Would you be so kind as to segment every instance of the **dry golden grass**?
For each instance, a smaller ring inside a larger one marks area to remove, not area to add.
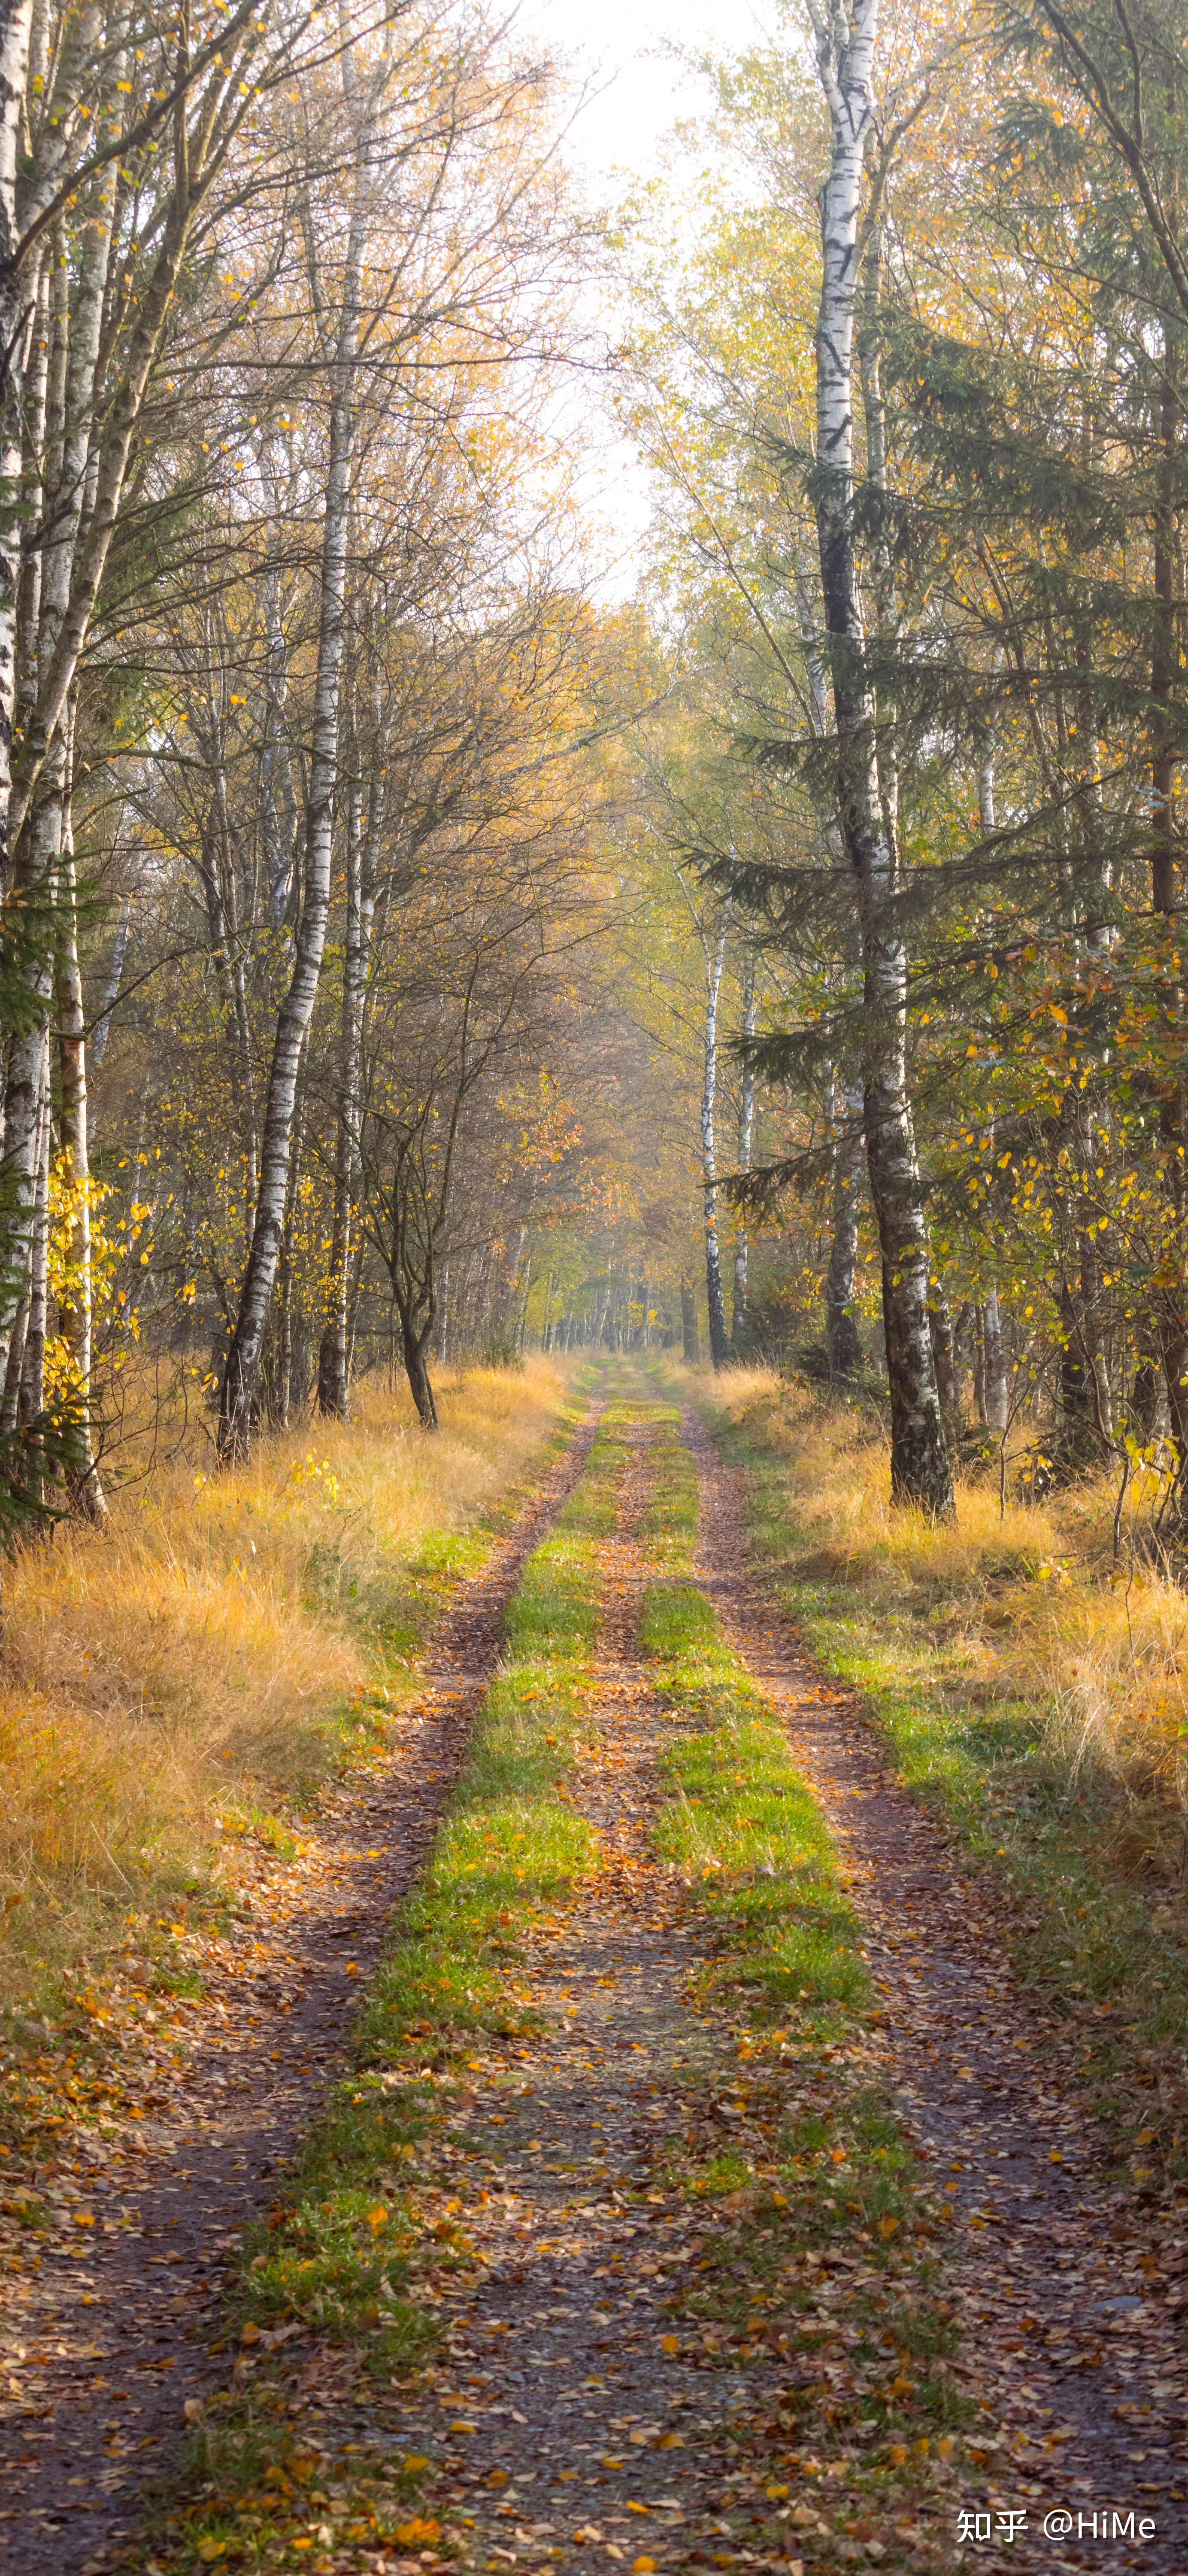
[[[1112,1533],[1114,1493],[1107,1479],[1088,1479],[1036,1506],[1009,1499],[1001,1516],[996,1480],[983,1475],[959,1479],[956,1522],[938,1525],[912,1510],[891,1509],[887,1436],[873,1409],[863,1414],[834,1405],[768,1371],[739,1369],[715,1380],[682,1372],[700,1402],[755,1432],[778,1458],[790,1515],[810,1553],[798,1552],[798,1573],[846,1583],[876,1618],[910,1631],[938,1668],[982,1702],[1023,1700],[1037,1713],[1051,1746],[1075,1772],[1088,1764],[1133,1798],[1153,1796],[1188,1812],[1188,1590],[1138,1561],[1129,1545],[1115,1562]]]
[[[6,1790],[0,1820],[0,1896],[7,1935],[0,1947],[0,1988],[18,1994],[89,1944],[102,1943],[115,1898],[141,1904],[208,1874],[219,1819],[264,1820],[269,1809],[291,1809],[350,1748],[350,1722],[377,1671],[376,1650],[414,1648],[420,1612],[411,1569],[521,1480],[559,1417],[566,1384],[553,1362],[531,1359],[521,1373],[475,1370],[443,1383],[441,1434],[426,1439],[405,1396],[373,1383],[360,1389],[350,1425],[315,1424],[259,1440],[251,1465],[230,1475],[212,1472],[209,1439],[194,1432],[171,1463],[113,1495],[108,1530],[60,1527],[49,1544],[25,1547],[5,1572],[5,1618],[0,1663],[0,1757]]]

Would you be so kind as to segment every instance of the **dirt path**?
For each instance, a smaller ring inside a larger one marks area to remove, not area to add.
[[[434,2398],[401,2416],[401,2440],[444,2461],[439,2509],[458,2544],[460,2513],[474,2518],[461,2537],[464,2567],[489,2569],[556,2558],[662,2569],[720,2565],[788,2566],[785,2557],[747,2551],[728,2439],[737,2414],[753,2409],[778,2370],[706,2373],[673,2316],[705,2224],[683,2194],[649,2187],[687,2112],[699,2113],[716,2041],[689,2013],[685,1994],[705,1955],[706,1929],[649,1851],[650,1827],[661,1792],[655,1761],[675,1726],[649,1688],[635,1638],[647,1566],[634,1534],[647,1492],[647,1432],[634,1430],[616,1537],[599,1545],[606,1589],[592,1720],[601,1743],[578,1783],[577,1802],[598,1833],[606,1865],[556,1938],[538,1947],[534,1999],[548,2016],[549,2034],[534,2054],[530,2080],[482,2091],[456,2144],[451,2188],[462,2191],[484,2268],[479,2289],[461,2287]]]
[[[684,1430],[701,1472],[702,1519],[698,1575],[737,1650],[784,1718],[796,1759],[827,1816],[852,1873],[852,1896],[868,1929],[870,1969],[887,2007],[886,2056],[903,2118],[941,2171],[954,2203],[967,2363],[988,2450],[984,2485],[965,2502],[988,2517],[988,2536],[972,2534],[961,2564],[1008,2569],[1092,2568],[1104,2576],[1138,2565],[1157,2576],[1183,2576],[1188,2563],[1185,2451],[1188,2375],[1176,2313],[1185,2248],[1183,2216],[1163,2224],[1105,2177],[1101,2141],[1076,2101],[1076,2069],[1066,2029],[1045,2021],[1013,1980],[1004,1934],[984,1890],[968,1879],[941,1831],[889,1778],[884,1750],[843,1689],[832,1689],[747,1571],[742,1480],[721,1464],[703,1427],[690,1416]],[[1125,2537],[1129,2512],[1155,2525],[1144,2541]],[[1028,2520],[1008,2546],[1001,2517],[1024,2512]]]
[[[477,2070],[434,2145],[443,2183],[463,2202],[481,2273],[439,2273],[445,2339],[437,2362],[412,2382],[372,2383],[322,2346],[299,2369],[301,2435],[328,2459],[363,2449],[430,2457],[443,2546],[400,2557],[342,2543],[303,2562],[328,2575],[417,2576],[449,2555],[466,2571],[552,2564],[662,2571],[751,2566],[810,2576],[904,2552],[776,2483],[747,2430],[772,2419],[786,2367],[778,2352],[703,2340],[688,2301],[692,2274],[717,2225],[712,2204],[662,2182],[710,2101],[728,2118],[728,2034],[690,2009],[711,1926],[651,1853],[660,1754],[681,1722],[656,1699],[637,1645],[640,1593],[652,1570],[636,1533],[650,1489],[648,1430],[632,1431],[615,1536],[600,1547],[605,1592],[590,1753],[574,1792],[599,1838],[605,1864],[559,1923],[530,1935],[528,1982],[547,2022],[534,2054]],[[1098,2139],[1076,2107],[1066,2044],[1012,1983],[1002,1932],[936,1827],[889,1781],[879,1741],[815,1669],[747,1571],[741,1487],[694,1421],[685,1426],[702,1481],[699,1573],[737,1650],[776,1705],[844,1853],[887,2017],[878,2042],[904,2118],[956,2206],[952,2249],[983,2468],[906,2550],[913,2566],[1182,2576],[1188,2560],[1183,2464],[1185,2372],[1164,2290],[1181,2248],[1104,2179]],[[48,2259],[35,2287],[39,2331],[57,2341],[34,2391],[43,2415],[11,2421],[3,2566],[31,2572],[146,2563],[119,2548],[142,2478],[168,2457],[188,2394],[205,2374],[195,2276],[218,2299],[217,2263],[313,2109],[323,2055],[338,2048],[349,2010],[348,1966],[365,1971],[432,1830],[498,1644],[498,1613],[529,1547],[578,1475],[589,1430],[481,1584],[459,1602],[417,1740],[367,1801],[341,1811],[327,1881],[295,1898],[252,1962],[260,2024],[246,2022],[241,1983],[225,2047],[195,2060],[188,2121],[153,2139],[154,2175],[137,2194],[128,2170],[110,2174],[105,2206],[130,2211],[128,2235],[90,2233],[85,2256]],[[1154,2523],[1146,2539],[1113,2534],[1113,2513]]]
[[[218,2315],[222,2274],[246,2222],[268,2201],[268,2177],[291,2156],[349,2035],[354,2003],[379,1949],[388,1920],[427,1851],[501,1643],[501,1615],[524,1563],[580,1476],[595,1433],[597,1407],[478,1576],[463,1586],[445,1620],[419,1701],[404,1722],[400,1747],[361,1794],[342,1794],[323,1810],[301,1861],[274,1884],[269,1912],[245,1928],[189,2020],[195,2025],[179,2078],[175,2032],[162,2033],[159,2110],[102,2152],[81,2132],[52,2245],[5,2293],[5,2354],[11,2375],[0,2405],[0,2567],[15,2576],[63,2576],[110,2563],[134,2528],[139,2491],[167,2466],[185,2427],[185,2408],[209,2375],[208,2339]]]

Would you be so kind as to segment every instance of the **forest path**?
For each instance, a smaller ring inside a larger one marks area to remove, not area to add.
[[[1160,2576],[1181,2576],[1188,2565],[1188,2364],[1178,2323],[1185,2250],[1183,2212],[1162,2218],[1109,2179],[1102,2136],[1079,2104],[1075,2034],[1021,1991],[1011,1971],[1005,1923],[941,1830],[891,1779],[884,1747],[845,1689],[829,1683],[748,1569],[744,1480],[722,1463],[703,1424],[688,1414],[683,1433],[699,1465],[701,1505],[697,1575],[736,1650],[783,1719],[797,1765],[825,1814],[849,1868],[851,1897],[866,1929],[870,1972],[887,2011],[881,2046],[903,2123],[926,2153],[957,2214],[950,2253],[963,2306],[964,2374],[979,2407],[976,2439],[989,2449],[982,2487],[962,2500],[987,2518],[989,2533],[971,2538],[968,2564],[999,2570],[1091,2568],[1109,2576],[1138,2565]],[[1115,2532],[1115,2514],[1154,2524],[1145,2540]],[[1009,2545],[1001,2516],[1027,2514]]]
[[[776,2358],[733,2368],[689,2334],[683,2293],[716,2211],[663,2182],[665,2165],[735,2072],[734,2040],[689,2011],[690,1989],[712,1952],[712,1926],[651,1847],[654,1819],[667,1790],[657,1764],[688,1723],[661,1704],[638,1651],[643,1588],[658,1572],[636,1534],[652,1491],[647,1427],[621,1427],[629,1452],[614,1535],[598,1542],[603,1598],[586,1756],[574,1781],[574,1803],[597,1832],[602,1866],[554,1931],[531,1944],[531,2000],[544,2022],[524,2075],[476,2085],[451,2157],[450,2189],[461,2194],[482,2267],[479,2284],[446,2286],[442,2304],[452,2315],[431,2401],[413,2399],[401,2413],[401,2442],[442,2462],[433,2502],[467,2571],[557,2561],[645,2570],[741,2565],[801,2570],[777,2536],[790,2520],[763,2498],[765,2476],[740,2478],[737,2433],[779,2389]],[[411,2576],[417,2558],[372,2560]]]
[[[136,2529],[140,2490],[167,2469],[185,2431],[185,2401],[198,2398],[211,2371],[209,2336],[217,2331],[223,2282],[245,2225],[269,2203],[272,2175],[290,2159],[348,2045],[355,2010],[396,1905],[421,1865],[466,1749],[473,1717],[501,1650],[503,1611],[525,1564],[581,1475],[602,1408],[596,1403],[477,1576],[460,1585],[429,1656],[423,1690],[403,1721],[399,1746],[361,1791],[345,1789],[322,1806],[297,1863],[270,1882],[268,1916],[256,1915],[210,1976],[203,1999],[185,2012],[185,2063],[176,2063],[177,2031],[164,2031],[151,2112],[113,2144],[77,2134],[71,2199],[58,2194],[53,2237],[37,2265],[4,2285],[6,2390],[0,2391],[0,2568],[19,2576],[61,2576],[109,2563]]]

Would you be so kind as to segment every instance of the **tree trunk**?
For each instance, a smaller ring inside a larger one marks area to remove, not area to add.
[[[12,849],[8,835],[16,687],[17,605],[21,574],[22,498],[22,424],[28,283],[16,261],[20,230],[16,199],[18,166],[24,147],[23,129],[33,0],[0,0],[0,896],[8,890]]]
[[[428,1352],[434,1318],[432,1307],[428,1317],[418,1331],[407,1311],[400,1312],[403,1357],[409,1386],[422,1428],[434,1432],[440,1427],[428,1363]]]
[[[102,1014],[95,1028],[90,1050],[92,1068],[97,1070],[102,1063],[111,1032],[112,1016],[119,994],[129,935],[131,907],[130,897],[126,894],[121,900],[111,961],[104,997]]]
[[[680,1286],[683,1357],[686,1365],[693,1367],[700,1366],[700,1348],[695,1296],[693,1285],[688,1275],[683,1273]]]
[[[711,1362],[716,1372],[725,1366],[731,1353],[726,1328],[717,1219],[718,1187],[716,1165],[715,1109],[716,1102],[718,1013],[728,926],[728,909],[723,914],[715,947],[703,939],[706,974],[706,997],[703,1088],[701,1110],[704,1222],[708,1317]]]
[[[320,978],[329,907],[335,799],[339,764],[339,711],[345,632],[346,575],[353,443],[353,381],[359,334],[359,284],[364,250],[362,148],[357,159],[341,318],[332,367],[328,466],[320,576],[320,609],[306,828],[302,910],[290,983],[278,1016],[265,1107],[256,1213],[237,1318],[223,1376],[218,1443],[221,1464],[247,1455],[264,1332],[277,1271],[287,1197],[299,1067]]]
[[[90,1185],[84,1002],[78,956],[76,883],[73,851],[68,831],[64,854],[58,927],[57,982],[61,1158],[62,1176],[72,1198],[72,1221],[67,1251],[69,1294],[59,1309],[59,1332],[68,1354],[77,1392],[78,1413],[67,1429],[66,1476],[72,1502],[91,1520],[105,1519],[105,1504],[94,1456],[92,1437],[92,1291]]]
[[[992,1289],[986,1300],[983,1313],[984,1418],[1000,1436],[1007,1430],[1010,1408],[1009,1381],[999,1299],[997,1289]]]
[[[931,1284],[929,1311],[929,1324],[938,1394],[945,1420],[950,1424],[957,1424],[960,1413],[960,1394],[949,1306],[940,1282],[934,1278]]]
[[[817,441],[814,493],[837,749],[837,811],[853,874],[862,939],[864,979],[863,1082],[868,1171],[882,1254],[883,1310],[891,1410],[892,1498],[947,1517],[955,1506],[929,1328],[929,1255],[921,1184],[906,1085],[907,977],[905,950],[897,919],[898,862],[880,770],[876,703],[868,678],[854,534],[853,348],[863,166],[874,123],[873,70],[878,0],[856,0],[850,18],[825,21],[811,0],[820,76],[832,122],[831,163],[821,198],[823,273],[816,341]]]
[[[40,1428],[45,1406],[45,1367],[48,1332],[49,1172],[52,1132],[49,1031],[43,1037],[26,1335],[18,1398],[18,1424],[28,1435],[28,1459],[24,1477],[25,1498],[37,1506],[44,1501],[44,1438]]]
[[[1184,974],[1179,932],[1179,826],[1176,808],[1177,732],[1174,698],[1179,679],[1183,532],[1179,501],[1182,470],[1184,328],[1170,319],[1164,323],[1159,452],[1153,555],[1155,603],[1151,671],[1152,722],[1150,751],[1153,909],[1162,931],[1162,970],[1157,987],[1158,1006],[1173,1062],[1181,1056],[1184,1019]],[[1188,1101],[1182,1072],[1177,1071],[1160,1105],[1161,1180],[1170,1243],[1162,1268],[1168,1281],[1157,1299],[1158,1340],[1172,1437],[1178,1453],[1178,1518],[1188,1525],[1188,1277],[1185,1270],[1188,1227]]]
[[[745,1220],[741,1219],[735,1226],[731,1339],[734,1358],[743,1358],[746,1349],[749,1257],[749,1237]],[[750,1170],[752,1156],[755,1094],[754,1072],[744,1057],[741,1074],[737,1147],[737,1168],[741,1174]],[[744,962],[742,1036],[747,1041],[754,1036],[756,1017],[755,989],[756,981],[754,954],[748,949]]]
[[[371,907],[367,876],[361,781],[353,782],[348,814],[346,856],[346,915],[336,1117],[334,1199],[328,1314],[320,1346],[317,1403],[321,1413],[345,1420],[349,1397],[349,1293],[352,1270],[355,1202],[361,1159],[361,1092],[363,1017]]]
[[[842,1121],[840,1132],[836,1130],[832,1150],[833,1177],[832,1242],[826,1285],[826,1330],[828,1370],[831,1390],[841,1394],[860,1372],[862,1358],[860,1337],[853,1309],[855,1301],[861,1172],[864,1146],[861,1092],[844,1092],[841,1097]]]
[[[0,1362],[10,1385],[14,1335],[28,1332],[30,1279],[35,1235],[44,1068],[52,997],[56,899],[65,788],[65,746],[59,737],[45,772],[17,871],[23,1026],[13,1033],[5,1093],[4,1154],[6,1197],[3,1264],[0,1268]],[[22,1362],[19,1355],[15,1363],[18,1386]]]

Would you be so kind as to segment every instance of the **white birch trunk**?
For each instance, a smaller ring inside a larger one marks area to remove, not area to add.
[[[32,18],[32,0],[0,0],[0,894],[7,886],[11,861],[9,818],[16,688],[17,606],[20,577],[22,422],[28,283],[17,260],[20,232],[17,192]]]
[[[369,747],[379,773],[372,781],[365,821],[362,776],[355,775],[348,809],[346,847],[346,912],[336,1114],[334,1197],[328,1314],[319,1352],[317,1401],[319,1411],[345,1420],[349,1401],[351,1282],[356,1263],[356,1210],[362,1163],[362,1096],[364,1015],[375,908],[375,868],[385,809],[386,744],[381,736]],[[355,740],[356,764],[362,761],[362,745]]]
[[[745,1219],[740,1219],[736,1228],[734,1244],[731,1346],[737,1359],[744,1354],[747,1331],[749,1236]],[[741,1174],[749,1171],[752,1157],[755,1097],[755,1081],[752,1066],[744,1060],[741,1078],[737,1143],[737,1168]],[[756,1022],[755,965],[753,953],[748,950],[744,964],[742,1035],[747,1041],[754,1036]]]
[[[299,1067],[320,978],[330,898],[335,798],[339,771],[340,700],[346,624],[346,580],[352,474],[355,376],[360,330],[359,297],[365,242],[367,130],[360,122],[356,130],[353,195],[343,277],[341,317],[332,356],[328,462],[320,575],[320,611],[306,824],[302,907],[291,979],[278,1016],[264,1112],[256,1213],[235,1328],[223,1373],[218,1452],[223,1464],[247,1454],[265,1329],[278,1267],[286,1209]]]
[[[853,410],[854,341],[864,160],[874,121],[873,71],[878,18],[877,0],[854,0],[825,20],[809,0],[820,77],[831,121],[831,164],[822,194],[822,286],[817,331],[817,451],[814,494],[838,759],[838,815],[854,878],[864,960],[864,1110],[869,1178],[882,1252],[884,1326],[891,1405],[893,1497],[941,1516],[953,1512],[953,1490],[929,1331],[929,1259],[922,1193],[907,1091],[906,1042],[907,960],[896,917],[897,857],[879,773],[877,711],[865,667],[866,640],[859,594],[853,514],[855,461]]]
[[[989,1290],[982,1313],[983,1377],[982,1397],[986,1422],[1001,1438],[1007,1430],[1009,1421],[1009,1385],[998,1291],[995,1283]],[[984,841],[996,832],[995,778],[995,758],[993,740],[987,735],[982,745],[976,772],[980,828]]]
[[[844,1392],[861,1368],[861,1342],[854,1313],[863,1152],[863,1096],[861,1091],[845,1090],[831,1098],[832,1240],[826,1283],[826,1343],[830,1386],[835,1393]]]
[[[730,1354],[726,1328],[717,1219],[718,1189],[715,1124],[717,1073],[718,1015],[728,927],[728,909],[723,913],[717,941],[713,948],[703,937],[706,977],[706,993],[701,1120],[704,1224],[708,1318],[711,1360],[716,1371],[725,1366]]]

